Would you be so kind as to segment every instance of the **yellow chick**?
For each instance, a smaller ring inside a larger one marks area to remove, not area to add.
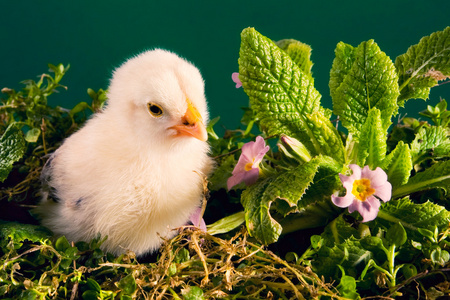
[[[200,206],[203,195],[203,179],[212,168],[212,159],[208,156],[209,148],[205,126],[209,120],[204,92],[204,82],[198,69],[187,61],[168,51],[156,49],[131,58],[115,70],[108,91],[108,99],[106,107],[94,116],[78,131],[65,140],[60,148],[52,154],[42,172],[43,198],[36,211],[43,224],[59,235],[65,235],[69,241],[88,241],[99,235],[108,239],[102,244],[103,250],[117,255],[132,249],[139,256],[160,248],[162,237],[169,238],[177,233],[173,230],[188,223],[190,215]]]

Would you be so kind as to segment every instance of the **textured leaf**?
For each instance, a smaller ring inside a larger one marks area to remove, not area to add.
[[[313,65],[312,61],[310,59],[312,49],[309,45],[305,44],[293,39],[284,39],[276,42],[277,46],[278,46],[288,54],[294,63],[298,65],[301,71],[305,74],[311,75],[311,69]]]
[[[431,88],[437,84],[439,80],[443,80],[450,76],[450,27],[446,27],[443,31],[439,31],[421,39],[418,44],[411,46],[406,53],[397,57],[395,63],[399,77],[400,95],[398,99],[401,106],[407,99],[416,98],[427,99]]]
[[[393,225],[387,230],[386,235],[385,237],[387,242],[391,245],[396,245],[394,246],[398,247],[404,244],[407,240],[407,234],[404,228],[401,224],[400,222]]]
[[[313,155],[322,154],[328,155],[339,160],[339,155],[343,154],[343,146],[336,148],[331,152],[328,143],[323,144],[324,140],[333,141],[333,144],[338,145],[340,138],[336,131],[326,130],[327,134],[333,134],[323,139],[321,136],[326,128],[332,127],[331,122],[323,117],[316,117],[316,121],[325,122],[330,124],[321,124],[321,129],[316,129],[317,122],[308,121],[306,115],[325,112],[320,105],[320,95],[314,87],[314,81],[310,74],[304,73],[285,51],[281,49],[272,41],[262,35],[252,28],[246,28],[241,35],[241,44],[239,62],[239,77],[249,98],[251,106],[262,130],[268,135],[277,135],[284,134],[298,139],[310,150]]]
[[[336,45],[335,54],[335,58],[333,62],[332,68],[330,72],[330,80],[329,82],[330,92],[332,99],[336,99],[341,96],[337,90],[351,70],[355,60],[355,48],[351,45],[340,42]]]
[[[317,113],[309,114],[305,115],[306,121],[310,129],[311,134],[315,137],[317,144],[320,145],[322,155],[323,154],[332,157],[339,162],[344,163],[345,157],[345,153],[343,143],[336,128],[322,113],[316,112]]]
[[[26,142],[24,136],[22,132],[15,123],[12,123],[5,131],[0,140],[0,182],[3,182],[8,176],[12,168],[13,163],[21,159],[25,153],[26,147]]]
[[[122,291],[125,295],[132,295],[135,291],[137,287],[135,279],[133,275],[134,274],[128,274],[128,275],[124,277],[119,281],[118,286]]]
[[[332,159],[327,157],[317,156],[310,161],[294,168],[277,174],[276,177],[270,177],[260,181],[249,187],[242,193],[241,202],[244,207],[246,224],[250,234],[266,245],[276,241],[281,233],[282,229],[281,225],[271,216],[270,211],[271,205],[278,200],[277,207],[280,213],[285,215],[296,210],[298,206],[304,207],[308,205],[308,201],[303,201],[302,197],[307,189],[311,184],[320,166],[321,167],[335,168],[339,165]]]
[[[365,249],[361,246],[360,241],[352,237],[343,242],[332,247],[323,247],[320,249],[318,254],[320,258],[312,261],[313,270],[319,274],[319,276],[325,276],[326,279],[335,278],[338,274],[338,264],[345,270],[347,274],[356,278],[358,277],[360,272],[364,269],[365,265],[373,258],[373,253],[370,251]]]
[[[422,172],[417,173],[415,176],[411,177],[407,184],[401,186],[393,190],[393,198],[404,196],[414,192],[420,191],[433,188],[443,188],[447,193],[450,188],[450,161],[442,161],[435,164]]]
[[[450,212],[445,209],[445,207],[429,202],[419,204],[413,203],[408,197],[397,200],[392,200],[383,204],[380,209],[376,222],[388,228],[394,223],[401,223],[407,232],[409,239],[416,240],[421,240],[422,237],[417,228],[422,228],[430,230],[434,230],[435,226],[442,228],[448,226],[450,219]]]
[[[361,133],[358,151],[358,163],[361,167],[365,165],[369,165],[372,170],[379,166],[384,159],[386,154],[386,131],[382,127],[381,114],[379,110],[375,108],[369,110],[368,116],[361,129]]]
[[[360,44],[356,49],[341,42],[337,45],[336,54],[330,74],[330,90],[333,102],[333,109],[335,114],[339,116],[343,124],[355,137],[359,137],[359,132],[367,117],[370,109],[376,107],[381,111],[381,118],[384,131],[391,125],[391,116],[398,111],[397,98],[399,94],[398,89],[398,79],[394,65],[388,56],[380,50],[378,46],[373,40],[369,40]]]
[[[385,158],[381,166],[382,169],[385,170],[388,177],[388,180],[392,185],[394,189],[397,187],[407,183],[411,173],[412,167],[412,161],[409,146],[402,141],[400,141],[397,145],[395,149]]]
[[[321,236],[324,240],[324,242],[327,246],[332,247],[333,245],[342,243],[351,237],[360,238],[360,234],[357,228],[353,227],[350,223],[346,222],[342,215],[340,215],[329,223],[325,228]]]
[[[33,242],[37,242],[42,241],[51,237],[52,235],[50,231],[44,227],[33,225],[14,222],[8,222],[0,220],[0,246],[6,253],[6,248],[9,243],[16,249],[20,248],[23,242],[26,240]]]
[[[416,164],[428,156],[434,155],[438,157],[446,157],[450,156],[450,141],[447,135],[446,129],[442,127],[433,126],[428,128],[422,127],[416,135],[415,139],[411,144],[411,153]]]

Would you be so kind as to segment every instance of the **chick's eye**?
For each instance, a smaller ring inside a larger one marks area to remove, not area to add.
[[[159,117],[162,116],[163,112],[163,110],[159,105],[152,103],[147,103],[148,109],[151,115],[155,117]]]

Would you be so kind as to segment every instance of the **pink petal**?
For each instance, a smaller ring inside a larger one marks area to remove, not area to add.
[[[392,195],[392,185],[387,180],[382,186],[374,187],[375,188],[375,192],[374,195],[378,197],[383,201],[386,202],[390,200]]]
[[[257,156],[255,156],[254,160],[253,167],[257,167],[261,162],[265,155],[270,149],[270,147],[269,146],[265,146],[262,150],[261,149]]]
[[[371,186],[374,188],[384,185],[387,181],[387,175],[381,168],[377,167],[375,170],[371,171],[368,166],[365,166],[360,177],[369,179],[371,182]]]
[[[334,195],[331,196],[332,202],[337,206],[343,208],[350,206],[353,203],[354,199],[350,193],[347,194],[347,195],[343,197],[339,197]]]
[[[392,186],[387,180],[387,175],[382,169],[378,167],[372,171],[366,165],[362,172],[362,177],[369,179],[371,183],[371,187],[375,189],[375,195],[385,202],[389,201],[391,197],[392,193]]]
[[[379,210],[380,205],[381,205],[379,200],[375,197],[371,196],[372,197],[368,197],[365,202],[366,203],[370,204],[370,206],[374,209]]]
[[[363,204],[364,203],[360,201],[355,199],[348,207],[349,214],[350,213],[354,213],[352,212],[356,211],[360,212],[364,210]]]
[[[269,147],[266,147],[264,139],[260,136],[257,136],[255,141],[254,142],[252,141],[247,143],[242,146],[242,154],[246,156],[247,157],[251,158],[251,162],[252,161],[261,155],[262,152],[264,152],[263,156],[268,150],[265,149]]]
[[[240,88],[242,85],[242,83],[239,78],[239,73],[237,72],[232,73],[232,77],[231,75],[233,81],[236,83],[236,88]]]
[[[237,172],[235,174],[234,172],[232,176],[228,178],[227,182],[227,186],[228,190],[231,190],[231,188],[240,183],[244,181],[244,177],[245,171],[241,172]]]
[[[239,158],[238,162],[233,170],[232,174],[234,175],[234,174],[242,172],[245,172],[245,165],[248,163],[253,163],[253,161],[250,157],[250,159],[246,156],[242,154],[241,155]]]
[[[255,183],[257,180],[259,176],[259,168],[253,168],[250,170],[245,172],[243,176],[243,180],[247,185],[251,185]]]
[[[351,193],[353,187],[354,179],[352,176],[348,176],[341,174],[339,174],[340,179],[344,187],[347,191],[347,193]]]
[[[364,203],[364,209],[361,209],[359,212],[363,218],[362,222],[366,222],[374,220],[377,216],[379,210],[380,204],[379,200],[374,197],[368,197]]]
[[[358,165],[354,164],[350,164],[349,167],[353,172],[352,177],[356,179],[361,179],[361,169]]]
[[[204,220],[200,214],[201,214],[202,208],[200,207],[194,211],[190,217],[190,220],[193,225],[199,228],[203,231],[205,232],[207,231],[206,224]]]

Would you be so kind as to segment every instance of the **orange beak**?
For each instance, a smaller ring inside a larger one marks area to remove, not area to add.
[[[203,123],[203,119],[198,111],[188,99],[187,100],[188,107],[185,114],[181,119],[181,124],[170,127],[171,129],[175,129],[177,132],[176,136],[188,136],[196,138],[202,141],[206,141],[208,137],[206,129]]]

